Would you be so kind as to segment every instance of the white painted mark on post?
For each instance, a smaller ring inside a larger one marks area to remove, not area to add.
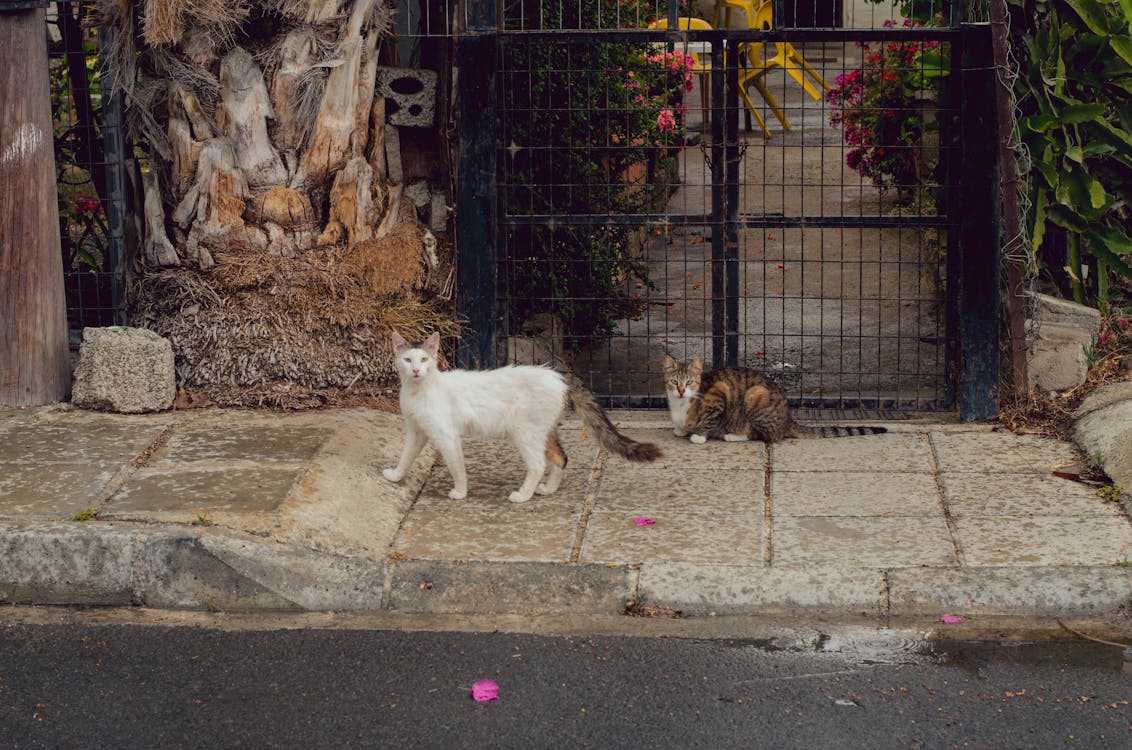
[[[29,160],[44,142],[44,133],[32,123],[25,123],[17,129],[10,143],[6,144],[0,154],[0,166],[6,166],[10,163]]]

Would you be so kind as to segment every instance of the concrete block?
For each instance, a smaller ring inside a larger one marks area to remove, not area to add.
[[[404,176],[401,155],[399,132],[396,127],[387,125],[385,129],[385,147],[387,180],[391,184],[399,184],[403,182]]]
[[[1107,384],[1097,389],[1079,407],[1073,437],[1078,446],[1091,458],[1098,456],[1103,460],[1103,469],[1113,482],[1128,492],[1132,492],[1132,381]]]
[[[1085,354],[1086,348],[1092,345],[1095,340],[1095,332],[1090,332],[1089,328],[1075,323],[1055,323],[1047,321],[1033,327],[1028,348],[1028,376],[1030,388],[1041,393],[1058,392],[1074,388],[1084,383],[1088,373],[1089,364]]]
[[[431,203],[429,211],[429,229],[435,234],[443,233],[447,231],[448,210],[444,193],[433,193],[431,197]]]
[[[522,329],[523,335],[508,337],[506,343],[506,360],[509,364],[557,366],[564,361],[564,348],[562,323],[556,316],[549,314],[537,314],[523,324]]]
[[[171,406],[175,395],[174,355],[169,341],[147,329],[124,327],[84,328],[79,361],[74,377],[72,402],[78,407],[125,413],[139,413],[165,410]]]
[[[437,75],[435,71],[415,69],[380,67],[377,72],[376,93],[386,100],[387,121],[394,125],[402,126],[431,127],[435,117],[435,110]]]
[[[419,181],[406,186],[403,196],[411,202],[420,214],[422,209],[429,205],[431,201],[431,195],[426,181]]]
[[[1039,329],[1049,324],[1071,326],[1087,332],[1094,340],[1100,331],[1100,312],[1096,309],[1067,300],[1035,292],[1026,293],[1033,305],[1033,319]]]

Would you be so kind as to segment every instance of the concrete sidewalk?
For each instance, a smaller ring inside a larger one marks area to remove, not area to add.
[[[468,446],[469,498],[449,501],[449,473],[427,451],[401,486],[386,483],[379,470],[395,463],[401,446],[401,417],[368,410],[279,413],[208,410],[125,417],[60,407],[0,411],[0,602],[149,606],[158,608],[326,610],[480,614],[617,614],[628,606],[697,615],[800,613],[873,616],[1098,614],[1132,606],[1132,523],[1124,506],[1098,497],[1093,486],[1053,475],[1083,468],[1072,444],[971,425],[913,421],[887,423],[890,434],[852,438],[793,440],[778,444],[713,442],[701,447],[673,437],[662,412],[615,412],[610,415],[632,436],[661,443],[666,456],[654,465],[637,465],[599,451],[571,417],[562,432],[571,463],[559,493],[516,506],[505,499],[524,471],[510,446],[478,443]]]

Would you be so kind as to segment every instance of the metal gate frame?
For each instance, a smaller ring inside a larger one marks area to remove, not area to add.
[[[911,227],[937,228],[947,231],[947,377],[943,409],[957,408],[963,421],[987,419],[997,415],[999,368],[998,323],[999,266],[997,128],[994,113],[995,80],[989,24],[954,23],[948,27],[898,28],[680,31],[675,26],[676,3],[669,2],[670,30],[502,31],[497,27],[497,0],[469,0],[465,3],[464,28],[456,40],[458,165],[457,170],[457,310],[471,331],[461,342],[457,360],[462,368],[496,367],[496,339],[501,333],[502,316],[498,303],[498,265],[503,227],[547,221],[549,216],[504,217],[497,191],[499,108],[497,72],[502,49],[508,43],[577,44],[592,40],[650,42],[703,42],[711,45],[711,212],[706,221],[724,229],[711,235],[712,367],[736,365],[738,354],[738,233],[740,228]],[[956,187],[942,198],[939,215],[927,217],[862,216],[858,217],[747,215],[739,214],[738,54],[724,54],[746,41],[843,42],[877,41],[941,41],[950,45],[952,62],[947,94],[960,118],[952,127],[959,154],[945,166],[952,176],[945,182]],[[592,225],[619,222],[704,225],[704,215],[638,214],[622,216],[584,215],[552,217],[560,225]]]

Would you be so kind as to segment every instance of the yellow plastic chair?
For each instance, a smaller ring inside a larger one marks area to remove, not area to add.
[[[698,76],[702,110],[703,121],[705,129],[709,121],[711,58],[706,55],[702,55],[697,52],[688,52],[686,47],[683,51],[694,59],[693,73]],[[712,25],[708,22],[699,18],[685,17],[677,17],[677,28],[685,30],[712,30]],[[668,29],[668,18],[661,18],[649,24],[648,29]]]
[[[765,82],[765,75],[776,67],[780,68],[805,90],[814,100],[821,100],[821,95],[805,76],[810,76],[824,89],[829,89],[828,85],[817,72],[789,42],[782,41],[768,43],[750,42],[739,45],[744,62],[739,74],[739,91],[748,109],[758,122],[765,137],[770,137],[770,133],[747,92],[748,87],[754,86],[786,131],[791,129],[791,125],[783,110],[771,93]],[[773,28],[773,0],[765,0],[757,5],[751,0],[719,0],[716,7],[716,24],[722,22],[726,28],[734,28],[738,26],[732,19],[732,13],[738,14],[746,24],[746,28],[769,30]],[[768,46],[776,50],[773,55],[766,55]]]

